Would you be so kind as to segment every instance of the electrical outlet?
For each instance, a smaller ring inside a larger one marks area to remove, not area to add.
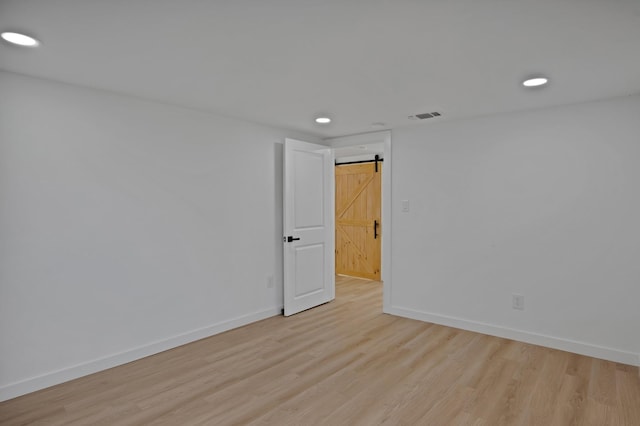
[[[512,294],[512,308],[518,310],[524,310],[524,295]]]
[[[274,279],[273,275],[269,275],[267,278],[267,288],[273,288],[274,286]]]

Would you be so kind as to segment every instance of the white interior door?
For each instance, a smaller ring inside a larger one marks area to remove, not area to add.
[[[284,315],[288,316],[330,301],[335,298],[334,213],[334,154],[330,147],[286,138],[284,146],[284,289]]]

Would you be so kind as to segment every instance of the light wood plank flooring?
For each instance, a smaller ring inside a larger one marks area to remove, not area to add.
[[[640,383],[637,368],[465,331],[381,314],[381,284],[339,277],[336,301],[289,318],[275,317],[128,364],[5,402],[0,404],[0,425],[44,424],[51,425],[221,425],[244,424],[310,425],[315,424],[340,425],[640,425]]]

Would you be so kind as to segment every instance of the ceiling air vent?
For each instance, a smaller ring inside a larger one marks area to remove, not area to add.
[[[430,112],[432,113],[428,113],[416,114],[415,117],[422,120],[441,116],[441,113],[437,112]]]

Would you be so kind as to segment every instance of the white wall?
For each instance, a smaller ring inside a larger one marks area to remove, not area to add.
[[[280,312],[282,304],[282,142],[285,136],[304,137],[287,132],[190,110],[2,72],[0,82],[0,400],[118,364]],[[267,276],[275,275],[275,288],[267,288]]]
[[[434,123],[393,130],[393,258],[392,313],[542,344],[637,365],[640,340],[640,96],[605,101],[462,121]],[[511,293],[525,295],[525,311],[518,311],[511,308]],[[410,200],[411,212],[401,213],[401,200]]]

